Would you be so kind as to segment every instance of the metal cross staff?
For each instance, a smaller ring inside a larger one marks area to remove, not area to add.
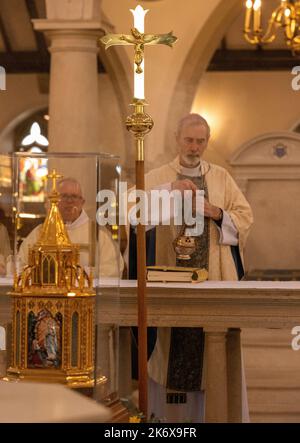
[[[134,16],[134,27],[131,31],[131,35],[117,34],[108,34],[100,39],[107,49],[112,46],[121,45],[133,45],[135,52],[134,62],[135,64],[135,82],[133,106],[134,106],[134,113],[126,119],[126,127],[134,136],[136,148],[136,189],[144,191],[145,187],[144,158],[144,138],[150,132],[153,127],[154,123],[151,117],[145,113],[144,108],[146,104],[144,93],[144,52],[145,46],[163,44],[171,47],[178,39],[171,33],[160,35],[152,35],[144,33],[144,19],[148,10],[144,10],[139,4],[135,10],[131,10]],[[147,420],[148,416],[147,395],[147,315],[146,292],[146,251],[145,226],[140,223],[137,227],[137,270],[138,292],[138,344],[139,388],[139,408]]]

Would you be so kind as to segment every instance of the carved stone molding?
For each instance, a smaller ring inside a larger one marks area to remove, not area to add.
[[[230,162],[236,181],[245,194],[249,180],[290,180],[291,178],[295,180],[300,180],[300,134],[286,131],[287,132],[277,132],[264,134],[252,139],[241,146],[232,157]]]
[[[48,19],[61,20],[88,20],[99,19],[101,16],[101,1],[97,0],[46,0],[46,5],[47,15]]]

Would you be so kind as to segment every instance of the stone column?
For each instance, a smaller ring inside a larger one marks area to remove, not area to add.
[[[133,390],[132,381],[131,351],[131,332],[129,327],[121,327],[119,330],[119,394],[122,399],[131,395]]]
[[[100,139],[99,128],[98,77],[98,53],[97,40],[104,32],[101,26],[100,2],[96,0],[49,0],[45,3],[47,7],[47,20],[34,20],[34,28],[45,33],[46,37],[50,43],[49,49],[51,56],[50,89],[49,106],[50,110],[49,133],[50,151],[61,152],[90,152],[99,150],[99,143]]]
[[[101,20],[100,1],[96,0],[46,0],[47,19],[33,21],[35,30],[43,32],[47,40],[51,57],[49,108],[50,119],[49,124],[49,152],[62,153],[75,153],[100,152],[101,135],[99,129],[100,110],[98,88],[98,38],[104,34]],[[96,167],[90,160],[76,159],[50,159],[47,166],[50,170],[54,167],[65,177],[71,176],[80,181],[86,201],[85,208],[89,216],[94,217],[95,210],[96,172]]]
[[[205,328],[205,359],[206,363],[205,372],[205,423],[226,423],[228,419],[227,404],[227,379],[226,346],[226,341],[227,329],[217,329]]]
[[[227,337],[227,365],[228,387],[228,421],[231,423],[242,423],[242,371],[241,352],[240,329],[229,329]]]

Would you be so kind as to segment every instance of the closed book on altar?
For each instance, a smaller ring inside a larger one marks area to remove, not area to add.
[[[182,267],[153,266],[149,266],[151,267],[147,267],[147,281],[166,282],[196,282],[206,281],[208,278],[208,272],[206,269]]]

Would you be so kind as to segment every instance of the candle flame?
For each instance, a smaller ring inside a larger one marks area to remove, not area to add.
[[[289,18],[291,15],[291,11],[288,7],[287,10],[286,8],[284,12],[285,16],[285,17]]]
[[[253,9],[256,11],[261,8],[261,0],[255,0],[254,4]]]

